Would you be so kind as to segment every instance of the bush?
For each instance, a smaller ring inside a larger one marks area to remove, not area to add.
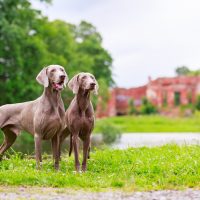
[[[195,107],[197,110],[200,110],[200,96],[198,96],[197,99]]]
[[[153,114],[157,113],[157,108],[150,102],[149,102],[147,98],[143,98],[142,102],[141,111],[140,109],[141,114]]]
[[[101,135],[102,133],[103,141],[104,143],[109,144],[113,143],[120,139],[121,135],[122,134],[120,129],[114,125],[113,125],[109,123],[105,123],[100,127],[99,128]]]

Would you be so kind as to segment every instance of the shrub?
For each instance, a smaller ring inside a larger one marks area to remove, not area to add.
[[[197,98],[196,104],[195,107],[197,110],[200,110],[200,94]]]
[[[141,111],[140,109],[141,114],[153,114],[157,113],[157,108],[150,102],[149,102],[147,98],[143,98],[142,102]]]
[[[121,130],[117,127],[116,126],[109,123],[104,123],[103,126],[102,124],[100,128],[99,126],[100,133],[102,134],[103,140],[104,143],[109,144],[113,143],[120,139],[121,135]]]

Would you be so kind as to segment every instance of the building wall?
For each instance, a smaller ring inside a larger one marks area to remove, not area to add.
[[[175,98],[180,100],[180,105],[186,105],[189,103],[195,103],[197,97],[200,93],[200,76],[179,76],[181,77],[165,78],[159,78],[155,80],[151,80],[149,77],[149,82],[145,85],[140,87],[127,89],[123,88],[113,88],[110,92],[110,98],[106,105],[107,105],[104,111],[102,109],[100,105],[101,98],[99,102],[97,109],[97,117],[102,117],[128,114],[129,105],[130,99],[133,99],[136,107],[138,107],[141,105],[143,96],[148,98],[154,105],[160,108],[166,106],[172,109],[176,107]]]
[[[199,94],[199,91],[200,77],[191,77],[181,76],[183,77],[167,78],[161,78],[154,80],[156,81],[151,81],[148,83],[147,92],[147,98],[153,102],[156,106],[161,107],[162,107],[164,103],[164,99],[166,96],[167,106],[172,107],[176,106],[175,99],[176,94],[180,94],[180,104],[182,105],[186,105],[189,103],[195,103],[196,98]],[[154,95],[149,95],[149,94],[153,94]]]

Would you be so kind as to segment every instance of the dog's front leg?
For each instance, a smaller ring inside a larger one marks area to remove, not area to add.
[[[75,164],[75,168],[77,172],[80,172],[80,165],[78,151],[79,146],[79,142],[78,133],[74,133],[72,137],[72,142],[74,149]]]
[[[37,169],[41,169],[42,165],[42,158],[41,154],[42,148],[41,141],[42,139],[40,135],[36,133],[34,136],[35,144],[35,151],[36,161],[36,165]]]
[[[89,154],[90,140],[90,134],[88,134],[88,136],[84,139],[83,144],[83,159],[82,166],[82,170],[84,173],[87,169],[87,159]]]
[[[54,164],[54,168],[57,170],[59,170],[59,157],[60,147],[59,149],[60,143],[60,136],[57,134],[51,139],[52,145],[53,158]]]
[[[54,166],[56,170],[59,170],[59,166],[60,156],[60,136],[58,133],[56,143],[57,143],[56,147],[55,162]]]

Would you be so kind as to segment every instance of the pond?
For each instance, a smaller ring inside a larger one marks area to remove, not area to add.
[[[189,145],[192,144],[196,144],[200,145],[200,133],[124,133],[118,142],[112,145],[113,148],[124,149],[130,147],[137,147],[146,146],[150,147],[155,146],[161,146],[170,143],[174,143],[179,145],[183,145],[185,144]]]
[[[110,145],[111,148],[126,149],[124,148],[133,147],[137,147],[148,146],[148,147],[165,145],[165,144],[169,143],[173,143],[181,145],[184,144],[196,144],[200,145],[200,133],[123,133],[120,139],[120,140],[115,143]],[[17,140],[13,146],[13,150],[29,154],[34,154],[34,142],[33,138],[30,134],[24,133],[18,137]],[[94,147],[101,148],[103,144],[104,145],[101,134],[93,134],[92,137],[92,150]],[[51,154],[51,142],[49,141],[44,141],[42,142],[43,148],[43,153],[46,152],[47,154]],[[67,138],[64,143],[63,146],[62,151],[67,152],[69,149],[69,138]],[[0,143],[2,143],[3,138],[3,134],[1,134],[0,137]],[[82,143],[81,141],[80,144]],[[12,148],[11,151],[12,153]]]

